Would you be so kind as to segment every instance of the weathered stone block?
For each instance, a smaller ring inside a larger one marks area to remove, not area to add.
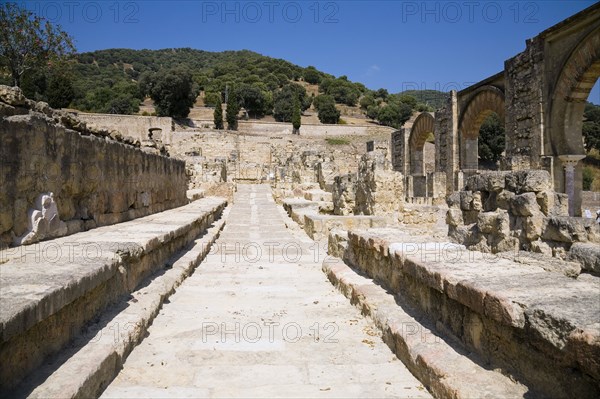
[[[477,226],[482,233],[490,234],[494,233],[498,231],[498,222],[499,214],[496,212],[479,212],[478,217]]]
[[[459,209],[455,208],[451,208],[447,210],[446,219],[446,223],[451,226],[455,227],[460,226],[464,224],[463,216],[463,212]]]
[[[548,190],[537,193],[538,203],[542,212],[547,216],[568,216],[568,194],[558,193],[551,190]]]
[[[472,191],[487,191],[491,192],[496,191],[500,191],[504,189],[506,185],[506,172],[483,172],[483,173],[474,175],[467,178],[466,185],[466,189]]]
[[[530,250],[535,253],[539,253],[550,257],[553,255],[552,248],[545,242],[540,239],[536,241],[531,242],[530,246]]]
[[[536,195],[532,192],[526,192],[526,193],[514,196],[511,201],[510,208],[514,215],[523,216],[532,216],[540,213],[540,209],[538,204]]]
[[[524,217],[524,222],[523,224],[525,236],[528,241],[536,241],[540,237],[542,233],[542,229],[544,222],[544,218],[543,214],[539,212],[531,216]]]
[[[506,188],[510,191],[520,194],[528,192],[540,192],[552,189],[552,181],[548,172],[544,170],[523,170],[506,174]]]
[[[14,106],[21,106],[26,104],[26,99],[23,94],[20,88],[16,87],[12,87],[0,85],[0,101],[7,104]]]
[[[450,194],[447,199],[447,205],[451,208],[461,208],[461,196],[460,192],[457,191]]]
[[[472,202],[474,197],[472,191],[460,191],[459,196],[460,194],[460,206],[461,210],[466,211],[472,210]]]
[[[572,261],[576,261],[580,263],[583,269],[583,270],[597,274],[600,274],[600,245],[589,243],[574,243],[571,247],[567,258]]]
[[[587,233],[584,224],[575,218],[565,217],[546,217],[543,228],[542,239],[570,243],[576,241],[587,241]]]
[[[496,196],[496,206],[501,209],[508,210],[510,210],[510,206],[512,199],[515,195],[513,192],[506,190],[501,190]]]

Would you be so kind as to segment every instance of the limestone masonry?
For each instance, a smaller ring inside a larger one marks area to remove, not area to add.
[[[378,126],[306,125],[295,135],[290,124],[241,121],[238,131],[215,130],[210,121],[117,115],[93,115],[49,108],[47,104],[25,99],[18,88],[0,87],[0,397],[277,397],[600,398],[600,226],[592,217],[581,217],[583,204],[600,204],[599,193],[582,193],[581,159],[585,156],[580,127],[586,98],[600,74],[600,4],[595,5],[528,40],[524,51],[505,62],[504,70],[459,92],[451,92],[440,110],[416,113],[398,130]],[[505,124],[507,147],[498,170],[481,170],[477,153],[480,124],[494,111]]]

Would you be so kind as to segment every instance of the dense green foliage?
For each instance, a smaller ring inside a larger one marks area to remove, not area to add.
[[[266,90],[262,90],[258,85],[243,84],[238,91],[238,94],[241,104],[249,114],[250,117],[257,118],[263,117],[266,114],[270,113],[273,106],[271,93]]]
[[[68,107],[75,95],[75,92],[70,79],[66,74],[55,72],[50,74],[48,85],[46,92],[47,101],[50,106],[54,108],[63,108]]]
[[[29,71],[39,73],[50,69],[53,64],[75,51],[71,37],[58,26],[53,25],[48,21],[19,6],[15,3],[6,2],[0,5],[0,65],[6,67],[10,73],[14,86],[20,86],[25,73]]]
[[[229,130],[237,130],[238,126],[238,116],[240,109],[237,92],[235,89],[231,89],[228,93],[227,106],[226,114],[226,118]]]
[[[309,108],[312,101],[311,97],[308,96],[304,87],[298,84],[290,83],[274,93],[273,100],[273,115],[276,121],[283,122],[292,122],[293,106],[295,99],[299,101],[300,108],[302,112]]]
[[[221,104],[221,97],[222,97],[221,93],[212,92],[209,92],[205,93],[204,101],[205,105],[210,107],[214,107],[218,104],[217,103]]]
[[[505,132],[504,123],[496,113],[492,113],[485,119],[480,128],[478,140],[478,154],[479,160],[485,163],[495,163],[500,159],[505,148]]]
[[[592,168],[588,166],[584,166],[582,170],[582,178],[583,190],[586,191],[591,191],[594,180],[594,174]]]
[[[345,104],[350,106],[354,106],[363,92],[367,92],[367,89],[362,84],[350,82],[345,75],[336,79],[328,78],[322,79],[319,88],[319,92],[332,96],[337,103]]]
[[[301,118],[300,103],[298,98],[295,98],[293,104],[292,122],[293,128],[293,133],[295,134],[299,134],[299,130],[301,125]]]
[[[377,117],[380,123],[385,125],[394,127],[399,128],[411,117],[413,110],[410,105],[402,102],[392,102],[387,104],[380,108],[379,112]]]
[[[582,133],[584,138],[585,148],[588,152],[593,149],[600,150],[600,106],[589,103],[587,103],[585,108],[584,115],[584,120],[582,129]]]
[[[304,70],[303,74],[303,78],[307,83],[314,84],[320,84],[322,78],[324,74],[320,72],[313,66],[309,66]]]
[[[214,120],[215,129],[222,130],[224,127],[223,114],[222,109],[222,105],[221,100],[219,95],[216,100],[214,112],[213,114],[214,116],[213,120]]]
[[[448,97],[448,93],[443,92],[435,90],[406,90],[400,94],[412,96],[417,100],[417,102],[425,105],[429,107],[431,111],[438,109],[444,105]]]
[[[320,95],[315,98],[315,107],[318,112],[318,117],[321,123],[332,124],[338,124],[340,117],[340,112],[335,106],[335,101],[333,97],[329,95]]]
[[[151,74],[148,78],[148,82],[149,86],[145,86],[154,102],[158,116],[170,116],[176,118],[185,118],[188,116],[190,109],[193,105],[198,94],[198,88],[193,82],[191,73],[187,69],[181,68],[171,68],[173,69],[164,70]],[[127,101],[127,96],[123,96],[123,101]]]
[[[436,91],[410,92],[391,94],[385,89],[370,90],[360,83],[352,82],[345,76],[337,78],[322,72],[311,66],[303,68],[283,60],[266,57],[250,51],[229,51],[218,53],[184,48],[180,49],[148,50],[112,49],[79,54],[68,68],[63,88],[52,86],[56,103],[64,104],[69,100],[70,106],[83,111],[135,113],[146,96],[152,96],[155,77],[175,68],[190,71],[193,83],[193,92],[204,91],[204,102],[206,106],[216,107],[218,97],[223,98],[227,89],[235,86],[239,106],[245,108],[251,118],[258,118],[272,114],[277,121],[291,122],[294,98],[298,97],[302,113],[310,106],[312,100],[302,85],[292,83],[299,80],[318,85],[321,95],[314,99],[327,99],[328,104],[322,115],[327,121],[340,121],[335,104],[354,106],[359,104],[368,117],[384,125],[399,127],[410,117],[408,107],[412,111],[431,111],[444,101],[437,101],[447,95]],[[25,75],[24,83],[26,95],[37,100],[48,100],[49,83],[53,80],[48,76],[31,73]],[[63,95],[55,96],[63,89]]]

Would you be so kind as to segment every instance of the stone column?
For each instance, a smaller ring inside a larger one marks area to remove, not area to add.
[[[581,159],[585,158],[585,155],[559,155],[559,159],[562,161],[565,171],[565,193],[567,193],[569,198],[568,211],[569,209],[569,216],[575,216],[575,204],[574,200],[575,194],[575,168],[577,164]]]

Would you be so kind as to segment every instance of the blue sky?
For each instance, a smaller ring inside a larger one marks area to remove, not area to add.
[[[25,6],[58,23],[76,39],[76,45],[79,52],[110,48],[154,49],[180,47],[188,47],[211,51],[248,49],[271,57],[282,58],[302,66],[313,65],[319,69],[337,76],[344,75],[373,89],[382,87],[394,92],[410,89],[460,89],[502,70],[504,61],[525,49],[525,40],[591,5],[595,1],[461,1],[298,1],[276,0],[241,1],[97,1],[72,0],[68,1],[26,1]],[[600,91],[598,82],[589,100],[600,105]]]

